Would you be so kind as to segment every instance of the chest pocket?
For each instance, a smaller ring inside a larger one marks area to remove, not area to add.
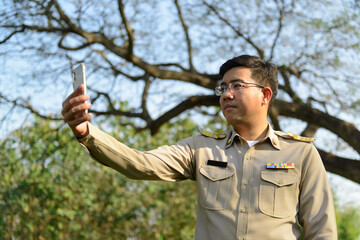
[[[267,215],[278,218],[283,218],[288,217],[292,214],[296,214],[296,208],[298,203],[298,199],[299,189],[298,191],[299,178],[296,174],[292,173],[282,172],[276,171],[265,171],[261,172],[261,178],[262,180],[260,185],[259,200],[259,207],[262,212]]]
[[[223,169],[218,167],[210,166],[202,166],[199,171],[200,171],[199,178],[201,191],[199,192],[200,202],[201,206],[207,209],[212,210],[220,210],[224,209],[228,206],[231,196],[232,192],[231,190],[233,182],[234,169],[229,168]]]

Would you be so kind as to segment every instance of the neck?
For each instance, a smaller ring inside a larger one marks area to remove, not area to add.
[[[251,141],[263,139],[266,135],[268,130],[268,122],[266,121],[262,121],[261,123],[257,122],[256,124],[249,123],[251,124],[241,124],[234,126],[233,126],[236,131],[240,136],[246,140]]]

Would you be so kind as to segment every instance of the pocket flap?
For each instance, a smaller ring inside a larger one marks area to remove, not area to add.
[[[200,168],[200,173],[205,177],[211,180],[212,181],[217,181],[225,179],[230,177],[234,175],[234,170],[232,169],[221,169],[216,167],[210,166],[204,166]]]
[[[261,178],[265,181],[272,183],[280,187],[293,184],[299,181],[299,177],[295,174],[291,174],[282,172],[278,172],[264,171],[266,172],[261,172]]]

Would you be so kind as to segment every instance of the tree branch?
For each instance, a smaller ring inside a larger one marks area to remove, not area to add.
[[[70,20],[65,20],[71,24],[68,28],[47,27],[26,25],[16,26],[8,26],[13,28],[16,27],[23,27],[30,30],[40,32],[58,33],[65,34],[71,32],[80,36],[87,40],[89,45],[97,43],[102,45],[109,51],[140,68],[148,74],[156,78],[163,79],[170,79],[177,80],[194,84],[209,89],[215,89],[217,82],[214,78],[209,78],[207,74],[201,75],[203,74],[194,73],[186,71],[178,71],[163,69],[159,66],[155,64],[150,64],[138,57],[133,54],[130,57],[128,53],[128,48],[115,45],[113,41],[109,39],[104,35],[99,33],[93,32],[88,32],[75,26]],[[62,11],[62,15],[64,19],[69,19]],[[58,11],[61,11],[60,6]]]
[[[279,113],[276,108],[270,108],[269,115],[270,118],[273,126],[275,130],[280,130],[281,132],[281,129],[280,124],[278,119]]]
[[[283,78],[285,84],[284,86],[280,85],[279,84],[279,88],[283,90],[292,98],[294,102],[301,103],[302,103],[302,101],[299,97],[293,90],[291,86],[289,77],[287,73],[288,70],[289,69],[284,66],[280,66],[282,67],[278,67],[278,69],[280,73]]]
[[[63,33],[63,34],[58,43],[58,47],[65,50],[72,51],[80,50],[85,48],[91,45],[90,43],[85,43],[76,47],[71,47],[65,46],[63,45],[63,41],[69,33],[67,32],[68,33]]]
[[[118,0],[118,6],[121,18],[125,27],[127,33],[128,39],[127,45],[127,53],[129,56],[129,57],[133,55],[134,37],[133,30],[132,30],[128,21],[125,14],[124,9],[124,5],[122,0]]]
[[[123,48],[115,46],[112,42],[104,38],[101,43],[110,51],[119,56],[132,63],[146,72],[150,75],[156,78],[163,79],[170,79],[182,81],[190,83],[210,89],[214,89],[216,86],[216,82],[200,74],[193,73],[189,72],[182,72],[162,69],[158,66],[150,64],[146,62],[140,58],[133,55],[129,58]]]
[[[117,109],[115,107],[113,104],[111,97],[107,93],[91,89],[93,91],[97,93],[97,96],[92,100],[93,104],[100,96],[104,96],[108,103],[109,109],[110,110],[104,111],[90,110],[90,112],[95,114],[98,115],[107,115],[122,116],[134,118],[139,118],[144,120],[147,121],[147,119],[145,119],[142,113],[138,113],[130,111],[125,111]]]
[[[76,25],[71,21],[71,20],[65,13],[58,3],[57,0],[52,0],[53,3],[60,16],[60,19],[64,21],[70,28],[71,29],[77,29]]]
[[[93,89],[90,87],[88,87],[88,89],[96,93],[98,95],[92,99],[92,103],[94,104],[97,100],[98,99],[102,96],[104,96],[108,103],[108,107],[110,108],[110,111],[115,111],[115,106],[114,106],[112,101],[108,93],[103,92]]]
[[[309,123],[309,125],[308,123],[305,129],[304,129],[300,135],[303,136],[308,137],[312,137],[314,136],[316,132],[320,127],[314,124]]]
[[[187,26],[183,17],[183,15],[181,11],[180,5],[178,4],[178,0],[174,0],[175,5],[178,13],[179,18],[185,34],[188,51],[188,59],[189,67],[191,72],[196,72],[194,66],[193,67],[192,56],[193,56],[191,42],[188,30],[188,26]]]
[[[148,93],[151,83],[150,77],[146,75],[147,76],[144,76],[145,81],[145,85],[143,91],[143,93],[141,99],[141,105],[143,117],[143,119],[147,119],[148,124],[152,120],[150,115],[148,111],[146,101],[147,101]]]
[[[154,64],[154,66],[165,67],[173,67],[173,66],[178,68],[182,70],[183,71],[187,71],[187,69],[186,69],[178,63],[157,63],[159,64]]]
[[[18,33],[24,32],[25,30],[24,26],[23,28],[22,26],[20,30],[16,30],[14,31],[2,40],[1,39],[0,44],[3,44],[13,37],[15,35]]]
[[[354,125],[335,117],[316,109],[312,108],[307,105],[293,102],[292,103],[279,100],[275,100],[273,106],[279,113],[281,115],[294,118],[299,119],[312,124],[318,125],[332,132],[340,137],[359,153],[360,153],[360,132]]]
[[[54,27],[48,27],[33,25],[22,24],[20,25],[2,25],[3,28],[19,28],[24,29],[22,32],[26,30],[29,30],[39,32],[44,32],[53,33],[57,32],[61,33],[65,32],[69,32],[69,29]]]
[[[277,1],[275,1],[278,7],[279,12],[278,25],[277,32],[271,48],[271,52],[269,60],[271,60],[273,57],[275,48],[281,32],[283,24],[283,20],[284,14],[283,16],[284,7],[280,7]]]
[[[199,95],[195,96],[191,96],[167,112],[165,113],[157,119],[153,121],[147,126],[150,130],[152,134],[156,134],[159,129],[161,125],[167,122],[171,119],[179,115],[185,111],[189,109],[193,108],[196,106],[218,106],[219,102],[219,97],[218,97],[214,95]]]
[[[325,166],[326,170],[333,173],[344,177],[350,180],[360,184],[360,177],[359,173],[360,165],[360,161],[358,160],[354,160],[337,156],[333,154],[324,151],[320,149],[318,149],[318,150],[323,161]]]
[[[117,116],[122,116],[134,118],[138,118],[142,119],[142,115],[141,113],[137,113],[129,111],[124,111],[116,109],[109,109],[111,110],[104,111],[90,110],[90,112],[95,114],[99,116],[104,115],[106,116],[110,115]]]
[[[205,1],[203,1],[203,5],[204,4],[213,12],[214,12],[217,17],[228,26],[239,36],[242,38],[248,43],[256,50],[258,54],[261,59],[264,59],[264,50],[260,49],[252,40],[250,37],[246,36],[238,29],[234,26],[226,19],[222,17],[215,7],[209,4]]]
[[[30,104],[27,100],[20,98],[14,99],[16,100],[11,100],[4,96],[0,93],[0,99],[3,99],[5,102],[13,104],[14,107],[20,107],[26,109],[27,109],[32,113],[42,118],[50,120],[62,120],[63,118],[59,116],[59,117],[54,116],[50,115],[46,115],[42,114]]]
[[[90,49],[94,52],[100,55],[103,59],[103,60],[107,62],[113,72],[113,73],[115,76],[122,75],[129,79],[133,81],[137,81],[143,79],[144,77],[144,75],[136,76],[132,76],[126,73],[125,73],[117,68],[110,60],[106,55],[104,51],[99,50],[95,49]]]

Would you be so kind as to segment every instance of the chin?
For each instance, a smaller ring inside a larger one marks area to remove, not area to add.
[[[241,117],[237,116],[228,116],[226,117],[225,115],[225,118],[228,123],[229,124],[233,126],[241,124],[243,121],[243,119]]]
[[[236,119],[232,117],[228,116],[225,116],[226,121],[231,125],[234,125],[232,124],[236,123]]]

